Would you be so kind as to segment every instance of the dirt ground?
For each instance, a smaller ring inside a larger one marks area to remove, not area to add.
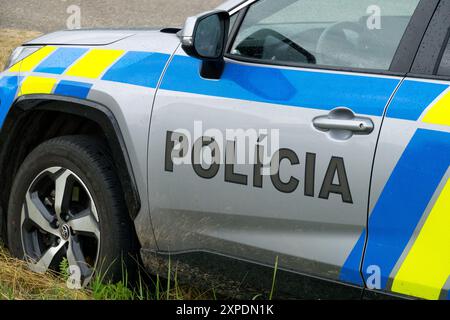
[[[41,34],[69,28],[77,22],[76,18],[79,17],[79,26],[83,28],[137,28],[171,26],[182,26],[187,17],[214,8],[224,0],[190,0],[186,1],[168,0],[58,0],[0,0],[0,70],[2,70],[13,49],[25,41],[35,38]]]
[[[181,26],[187,17],[212,9],[223,2],[223,0],[187,0],[183,1],[171,0],[47,0],[0,0],[0,29],[10,28],[10,29],[33,30],[48,32],[68,28],[67,23],[73,23],[72,18],[79,14],[81,27],[85,28],[112,27],[146,27]]]

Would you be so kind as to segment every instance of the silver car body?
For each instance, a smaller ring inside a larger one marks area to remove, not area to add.
[[[450,284],[444,266],[435,266],[439,279],[428,280],[433,292],[423,296],[414,285],[403,287],[396,282],[396,275],[402,272],[403,279],[417,279],[421,274],[406,270],[414,265],[414,259],[426,259],[427,253],[414,245],[417,239],[433,232],[435,223],[449,221],[430,213],[440,197],[448,197],[446,183],[450,176],[450,123],[435,123],[436,116],[424,121],[427,114],[448,92],[449,81],[410,79],[394,75],[263,65],[226,59],[226,69],[221,80],[206,80],[198,74],[199,61],[188,56],[182,49],[178,35],[157,30],[76,30],[56,32],[31,41],[26,45],[45,45],[37,54],[0,74],[2,109],[8,108],[19,96],[39,94],[74,96],[104,105],[114,114],[125,142],[141,202],[135,225],[143,252],[170,254],[205,252],[272,266],[277,258],[280,269],[363,287],[373,273],[373,266],[381,267],[381,289],[407,295],[431,298],[446,298]],[[289,193],[279,191],[267,176],[259,187],[254,186],[252,165],[236,165],[236,171],[247,177],[245,183],[226,182],[224,164],[212,179],[198,177],[190,164],[176,166],[171,173],[164,169],[167,133],[182,128],[193,134],[195,121],[202,121],[203,129],[280,130],[280,148],[289,149],[297,155],[299,163],[282,163],[283,182],[294,176],[299,185]],[[313,120],[343,107],[351,109],[355,116],[370,119],[375,129],[369,134],[355,135],[348,139],[339,139],[310,125]],[[325,198],[321,190],[330,171],[333,184],[342,184],[344,176],[334,176],[336,166],[343,166],[352,198],[331,191]],[[253,1],[227,1],[219,8],[233,13]],[[444,259],[450,259],[448,250],[438,252]],[[428,218],[431,229],[421,232]],[[415,112],[404,110],[410,103],[416,108]],[[366,231],[372,220],[374,230],[367,235]],[[410,188],[411,183],[421,184],[422,188]],[[402,229],[402,223],[409,225],[407,230]],[[410,201],[413,205],[402,211]],[[382,229],[383,224],[393,228]],[[439,289],[435,283],[444,283]],[[440,244],[435,250],[443,250]]]

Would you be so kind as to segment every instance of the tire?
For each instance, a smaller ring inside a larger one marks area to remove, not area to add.
[[[71,280],[75,285],[82,287],[89,283],[95,273],[103,279],[110,281],[118,281],[123,279],[124,265],[128,273],[128,279],[132,279],[136,268],[137,244],[133,223],[129,217],[119,179],[116,174],[114,165],[107,149],[102,142],[94,137],[81,135],[58,137],[41,144],[28,155],[19,169],[13,184],[8,209],[7,226],[8,244],[11,252],[15,257],[27,260],[31,269],[37,272],[45,272],[49,269],[59,270],[61,261],[66,257],[70,266]]]

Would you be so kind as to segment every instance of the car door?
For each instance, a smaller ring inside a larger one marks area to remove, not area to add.
[[[415,11],[420,1],[356,0],[335,1],[325,0],[250,1],[234,18],[235,24],[230,33],[229,52],[226,56],[224,73],[218,80],[200,76],[201,61],[188,56],[181,48],[174,55],[161,82],[154,105],[149,140],[149,196],[152,220],[159,251],[172,253],[199,252],[215,253],[273,266],[278,256],[278,267],[296,272],[362,285],[360,266],[364,245],[371,171],[377,140],[386,106],[405,74],[391,71],[395,68],[402,70],[399,46],[408,46],[401,41]]]
[[[450,111],[450,1],[441,1],[422,42],[411,72],[399,88],[389,107],[380,137],[374,168],[370,206],[371,213],[368,225],[369,233],[363,271],[368,285],[371,289],[428,299],[449,299],[450,279]],[[376,279],[375,273],[379,273],[380,279]]]

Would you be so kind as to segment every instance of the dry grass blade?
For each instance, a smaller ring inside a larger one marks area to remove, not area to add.
[[[56,300],[75,299],[82,299],[80,300],[90,299],[89,292],[68,289],[64,281],[55,274],[48,273],[44,275],[35,273],[29,270],[25,262],[13,258],[2,248],[0,248],[0,299],[30,300],[31,299]]]

